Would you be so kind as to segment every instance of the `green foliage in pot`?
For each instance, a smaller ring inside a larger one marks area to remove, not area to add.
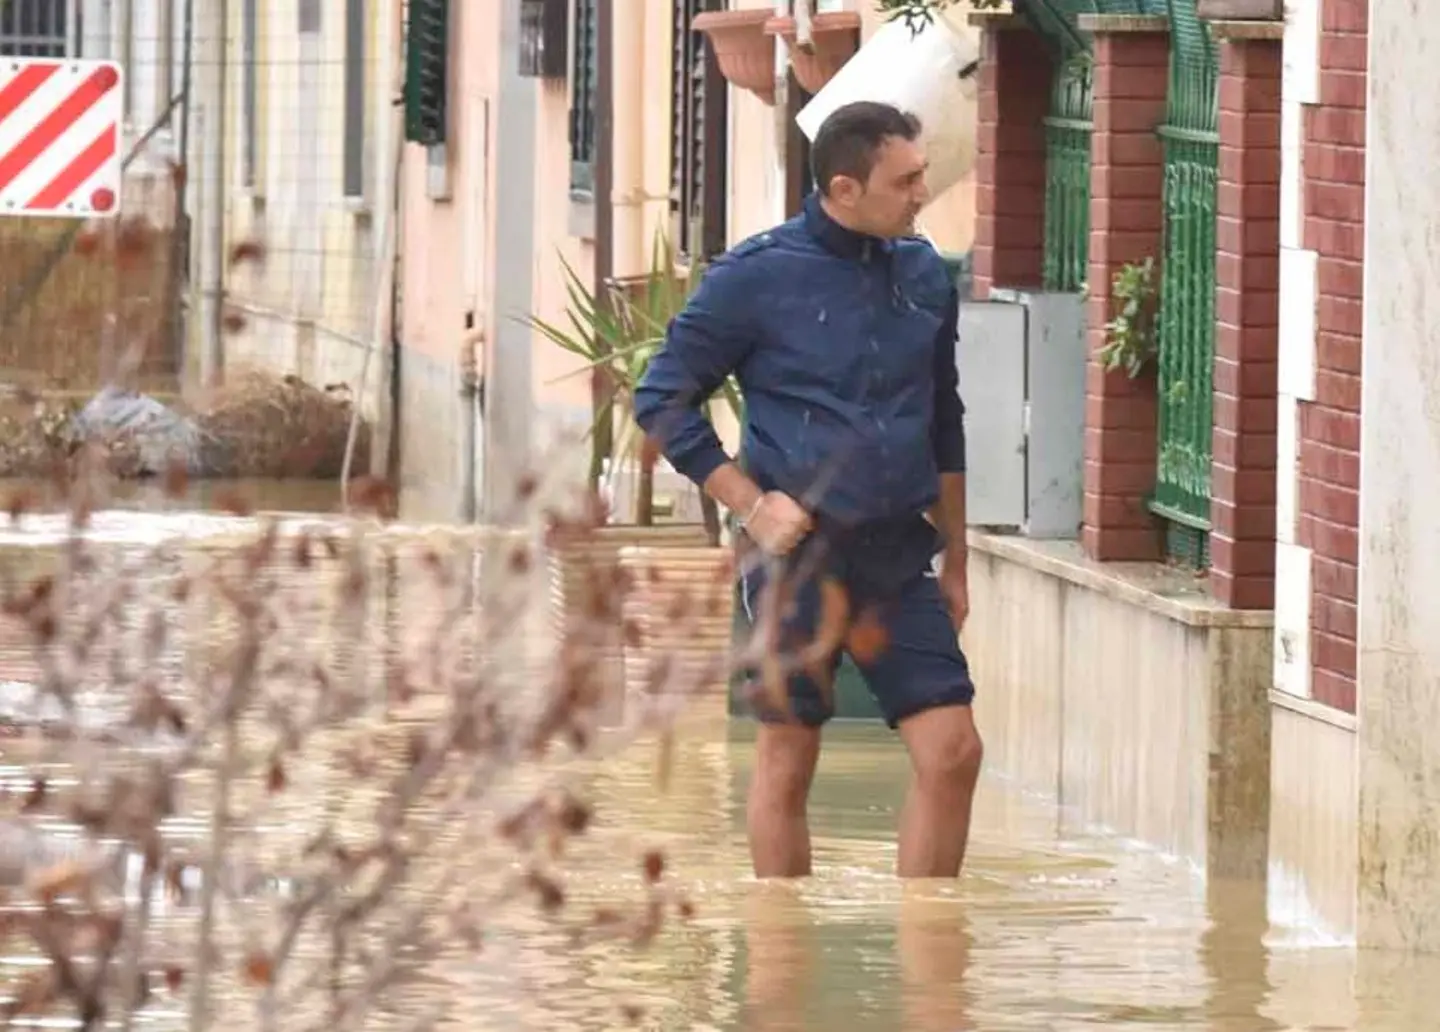
[[[1114,276],[1111,295],[1115,305],[1115,316],[1105,326],[1106,342],[1098,353],[1105,371],[1123,370],[1131,380],[1141,375],[1155,359],[1157,352],[1156,321],[1158,301],[1154,258],[1146,257],[1142,262],[1125,264]]]
[[[602,297],[561,257],[567,295],[566,328],[532,314],[523,321],[551,342],[583,360],[583,365],[566,376],[589,375],[598,382],[595,422],[592,428],[591,485],[597,485],[604,458],[637,460],[639,472],[636,500],[636,523],[650,526],[654,519],[654,466],[658,456],[646,445],[633,416],[633,395],[650,361],[663,342],[670,321],[682,310],[703,276],[704,264],[698,261],[677,267],[675,251],[664,234],[656,234],[648,271],[640,277],[610,282]],[[713,542],[719,542],[719,519],[713,502],[701,492],[704,517]],[[738,386],[731,377],[721,388],[720,395],[739,419],[742,405]],[[615,425],[617,414],[624,417],[613,450],[606,446],[607,430]]]

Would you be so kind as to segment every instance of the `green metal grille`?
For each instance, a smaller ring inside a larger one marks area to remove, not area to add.
[[[448,78],[449,0],[409,0],[406,21],[406,63],[403,93],[405,112],[405,140],[428,146],[438,145],[446,140]]]
[[[1075,52],[1057,68],[1052,91],[1050,114],[1045,120],[1046,148],[1046,192],[1044,230],[1043,284],[1047,290],[1080,291],[1087,279],[1091,162],[1092,116],[1092,61],[1088,52]]]
[[[1089,213],[1092,123],[1092,38],[1078,27],[1078,15],[1095,12],[1115,0],[1031,0],[1019,8],[1025,18],[1048,43],[1055,62],[1049,114],[1044,121],[1046,145],[1046,187],[1042,281],[1047,290],[1078,291],[1085,285],[1088,257]]]
[[[1077,28],[1077,15],[1084,13],[1095,13],[1096,7],[1093,0],[1031,0],[1020,8],[1024,16],[1060,53],[1067,55],[1090,49],[1090,39]]]
[[[1215,246],[1218,169],[1218,60],[1215,44],[1195,11],[1195,0],[1168,0],[1172,43],[1166,123],[1159,130],[1164,145],[1164,238],[1158,330],[1159,369],[1158,376],[1159,407],[1157,484],[1150,508],[1170,523],[1189,532],[1168,533],[1171,555],[1199,565],[1208,560],[1208,543],[1192,540],[1209,532],[1213,416],[1212,393],[1215,332]]]

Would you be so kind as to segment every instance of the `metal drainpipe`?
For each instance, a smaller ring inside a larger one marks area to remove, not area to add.
[[[475,523],[478,517],[478,498],[476,466],[478,455],[478,423],[483,416],[484,385],[476,352],[484,346],[483,326],[477,330],[474,312],[466,315],[467,340],[462,353],[461,384],[460,395],[462,402],[462,453],[463,457],[461,518],[464,523]]]
[[[392,272],[389,321],[390,338],[389,391],[390,426],[387,444],[386,467],[386,477],[392,483],[398,483],[401,471],[401,409],[403,362],[400,322],[402,307],[402,290],[401,279],[403,271],[401,249],[397,247]]]
[[[597,305],[608,305],[609,283],[613,276],[614,254],[613,159],[614,147],[614,74],[612,65],[615,5],[613,0],[597,0],[596,81],[596,142],[593,177],[594,230],[594,288]],[[611,390],[599,376],[592,380],[592,404],[597,412],[607,401]],[[606,453],[613,452],[613,429],[607,424],[595,428],[595,440]]]

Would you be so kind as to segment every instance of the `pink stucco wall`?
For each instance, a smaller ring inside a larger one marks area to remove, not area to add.
[[[403,344],[439,362],[455,362],[466,339],[465,314],[472,310],[485,340],[493,339],[498,321],[534,312],[548,318],[563,318],[564,293],[558,256],[562,252],[582,276],[591,276],[593,256],[590,246],[568,233],[568,95],[564,85],[535,80],[539,109],[535,146],[536,198],[536,246],[530,255],[497,254],[493,213],[504,199],[495,196],[493,167],[499,67],[500,4],[453,5],[455,49],[467,59],[453,63],[451,142],[449,148],[450,198],[437,200],[427,195],[426,153],[418,146],[407,147],[404,170],[402,286],[405,294]],[[537,338],[532,371],[536,401],[584,404],[589,388],[580,377],[554,382],[577,365],[563,351]],[[534,295],[529,298],[494,298],[492,273],[497,260],[533,261]]]

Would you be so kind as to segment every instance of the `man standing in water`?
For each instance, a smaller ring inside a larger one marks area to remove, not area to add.
[[[910,752],[913,774],[900,822],[898,872],[901,877],[956,877],[963,861],[982,749],[970,706],[974,691],[957,636],[968,612],[965,523],[965,441],[955,362],[959,296],[945,265],[930,244],[911,235],[927,196],[919,121],[889,105],[859,101],[839,108],[825,120],[811,147],[816,188],[799,215],[715,258],[691,300],[671,324],[635,395],[636,420],[678,470],[738,516],[745,539],[764,556],[763,568],[742,575],[741,597],[753,618],[766,577],[784,576],[797,604],[781,617],[789,648],[814,639],[821,626],[822,579],[843,585],[852,617],[867,613],[886,647],[851,651],[881,709]],[[839,653],[788,675],[786,711],[763,705],[747,819],[754,870],[759,877],[804,876],[812,869],[806,806]],[[703,405],[733,372],[747,402],[740,465],[730,460],[705,415]],[[938,575],[931,562],[944,547]]]

